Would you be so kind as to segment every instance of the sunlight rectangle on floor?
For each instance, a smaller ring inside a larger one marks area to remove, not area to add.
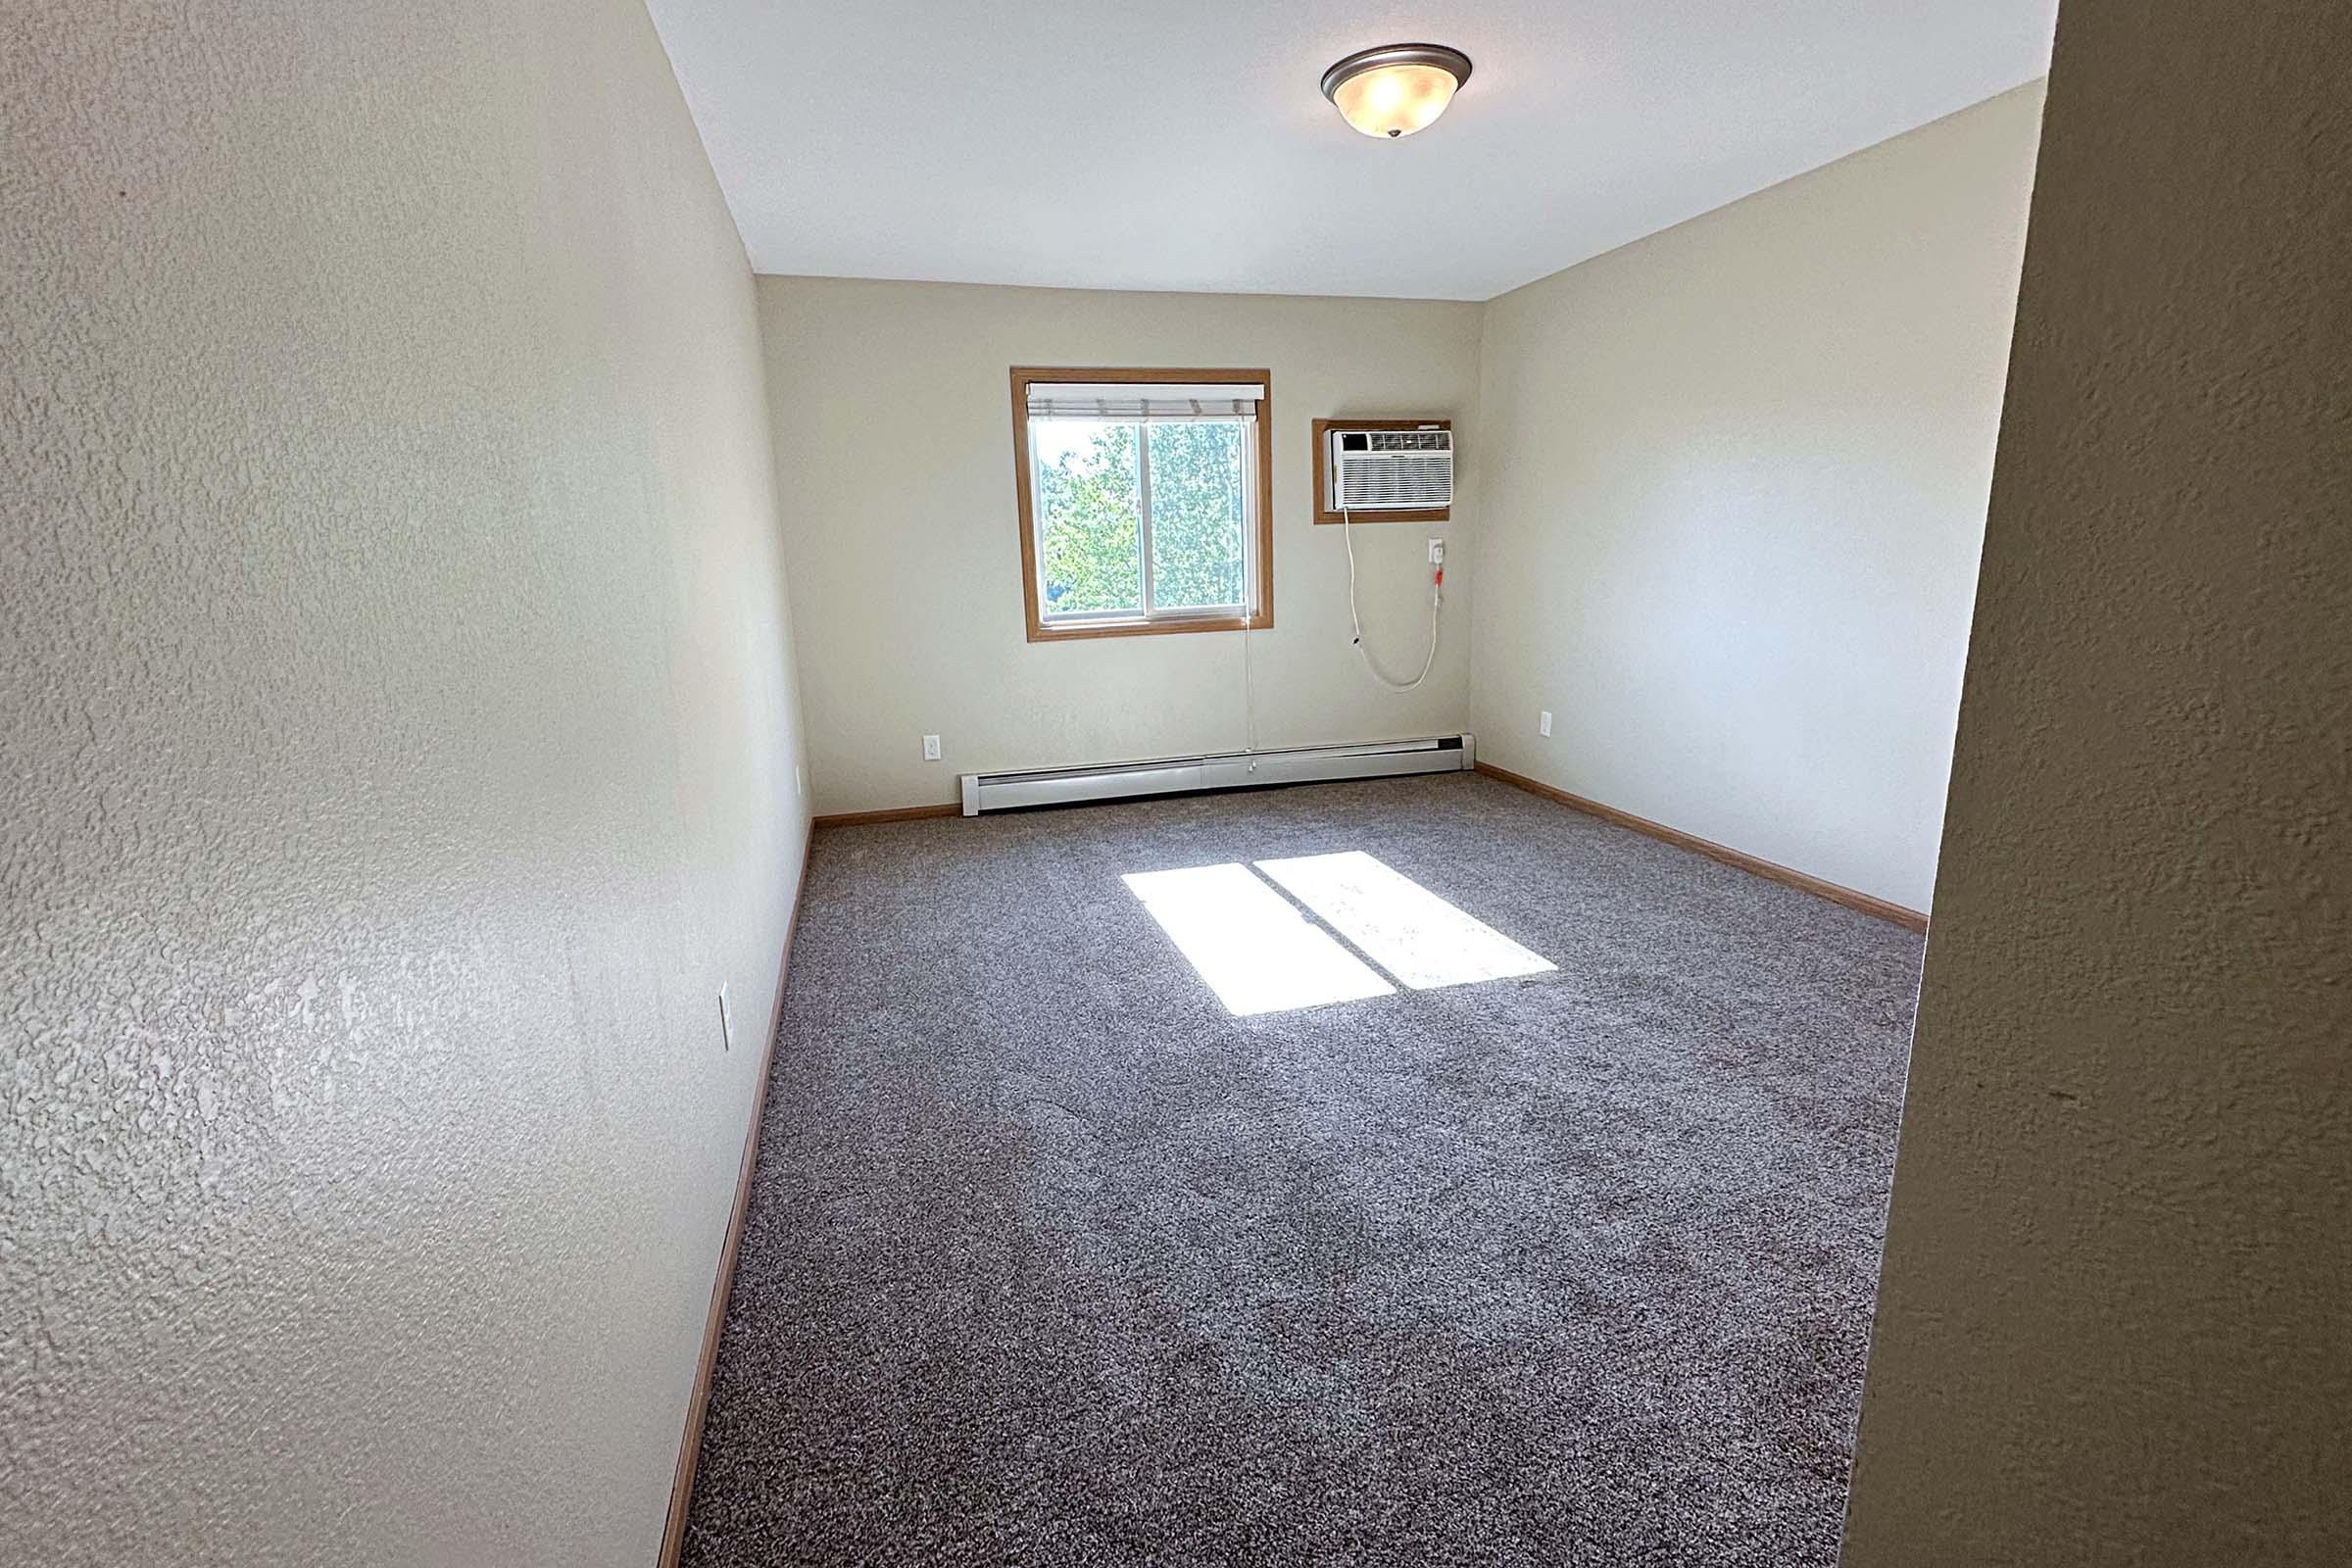
[[[1256,866],[1408,988],[1419,990],[1549,971],[1555,966],[1362,851],[1257,861]]]
[[[1395,988],[1297,910],[1273,888],[1240,863],[1124,874],[1126,884],[1231,1012],[1243,1015],[1303,1007],[1392,994]]]

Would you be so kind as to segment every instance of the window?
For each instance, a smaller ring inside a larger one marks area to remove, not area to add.
[[[1261,370],[1056,369],[1018,367],[1012,372],[1017,495],[1029,640],[1265,627],[1271,625],[1270,378]]]

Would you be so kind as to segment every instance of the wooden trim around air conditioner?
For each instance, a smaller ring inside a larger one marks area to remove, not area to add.
[[[1165,368],[1134,368],[1053,367],[1012,367],[1010,372],[1016,505],[1026,636],[1032,643],[1109,637],[1265,629],[1273,625],[1274,528],[1273,519],[1271,376],[1268,369]],[[1135,383],[1255,383],[1265,388],[1255,415],[1257,547],[1256,601],[1243,615],[1161,620],[1107,621],[1078,625],[1047,625],[1040,616],[1034,514],[1028,438],[1028,388],[1034,382]]]
[[[1332,429],[1407,430],[1434,428],[1451,431],[1450,418],[1317,418],[1312,421],[1313,522],[1317,524],[1340,525],[1352,518],[1355,523],[1394,522],[1442,522],[1450,520],[1450,507],[1429,510],[1354,510],[1347,517],[1326,506],[1330,491],[1326,433]]]

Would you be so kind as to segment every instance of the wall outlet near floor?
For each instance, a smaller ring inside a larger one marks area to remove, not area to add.
[[[722,982],[718,990],[719,1010],[722,1027],[722,1049],[731,1053],[732,1039],[731,1001],[727,983]]]
[[[1428,542],[1428,564],[1435,565],[1444,564],[1446,544],[1444,538],[1430,538]]]
[[[924,735],[922,739],[924,760],[940,760],[942,757],[941,737],[937,735]]]
[[[1539,720],[1539,732],[1542,737],[1549,738],[1552,732],[1552,713],[1548,710],[1541,710]]]

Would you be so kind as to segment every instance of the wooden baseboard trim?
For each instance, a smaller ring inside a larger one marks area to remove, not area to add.
[[[714,1365],[748,1209],[781,1013],[793,941],[797,932],[813,841],[805,845],[778,973],[776,995],[760,1064],[759,1083],[739,1163],[737,1190],[718,1262],[701,1350],[677,1460],[658,1568],[675,1568],[681,1557],[694,1478]]]
[[[1556,788],[1479,760],[1474,766],[1479,773],[1601,819],[1919,933],[1927,932],[1930,917],[1925,913],[1783,866]]]
[[[951,803],[816,816],[812,820],[812,827],[821,829],[958,815],[961,811],[961,805]]]

